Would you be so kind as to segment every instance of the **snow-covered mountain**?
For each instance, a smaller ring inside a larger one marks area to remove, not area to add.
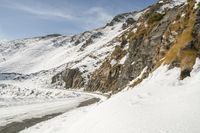
[[[43,70],[47,70],[58,67],[62,65],[69,64],[68,67],[73,68],[79,67],[81,71],[87,70],[88,71],[98,66],[113,49],[117,45],[120,43],[117,41],[117,37],[119,38],[122,33],[130,28],[130,26],[126,26],[126,19],[134,19],[130,22],[132,23],[138,19],[140,13],[134,12],[132,13],[128,13],[117,16],[109,23],[104,27],[99,28],[91,31],[87,31],[73,36],[65,36],[57,34],[47,35],[47,36],[16,40],[8,42],[0,42],[1,64],[0,63],[1,70],[0,68],[1,73],[14,72],[16,73],[27,74],[38,72]],[[85,68],[90,67],[92,68]]]
[[[102,64],[105,58],[110,55],[115,46],[120,44],[120,36],[122,36],[124,32],[127,32],[132,25],[139,17],[139,13],[135,12],[127,13],[116,16],[112,21],[105,26],[91,31],[86,31],[86,32],[71,36],[67,36],[55,34],[39,37],[15,40],[13,41],[4,41],[0,42],[0,112],[3,116],[0,116],[0,131],[5,131],[1,127],[16,121],[26,120],[24,119],[39,117],[54,113],[58,113],[75,108],[84,101],[98,96],[81,92],[64,90],[64,82],[60,76],[62,76],[66,69],[74,70],[78,69],[81,77],[83,77],[85,82],[89,79],[89,75]],[[104,97],[100,97],[100,99],[104,99]]]
[[[63,114],[48,121],[36,125],[21,132],[32,133],[40,132],[47,133],[61,132],[78,133],[166,133],[199,133],[200,129],[198,125],[200,122],[200,91],[199,87],[200,79],[200,12],[199,1],[193,0],[161,0],[141,11],[126,13],[118,15],[110,22],[103,27],[72,36],[67,36],[55,34],[45,36],[0,43],[0,106],[19,105],[23,98],[24,104],[35,102],[28,99],[40,98],[37,102],[42,103],[47,100],[48,101],[73,98],[78,98],[78,102],[84,99],[89,99],[94,96],[75,91],[103,92],[110,95],[109,99],[97,104],[87,107],[80,108]],[[74,90],[71,93],[64,89]],[[13,99],[18,99],[19,102],[13,102]],[[6,120],[4,117],[0,117],[0,119]]]
[[[129,30],[133,28],[134,24],[139,18],[142,15],[143,11],[139,12],[133,12],[121,14],[113,18],[111,22],[107,23],[106,26],[90,31],[71,36],[67,36],[56,34],[33,38],[23,39],[0,43],[0,71],[2,79],[4,78],[9,79],[9,78],[14,79],[17,83],[22,85],[29,84],[34,84],[30,86],[41,88],[63,88],[64,84],[66,88],[83,88],[86,84],[90,78],[93,72],[101,66],[105,59],[109,57],[114,49],[121,44],[121,39],[124,34],[129,32]]]
[[[101,65],[103,61],[113,50],[115,46],[121,44],[119,39],[123,34],[123,33],[128,31],[132,25],[138,18],[141,13],[134,12],[130,13],[127,13],[116,16],[113,20],[104,27],[99,28],[92,31],[87,31],[83,33],[77,35],[71,36],[66,36],[55,34],[27,39],[23,39],[0,43],[0,73],[14,73],[28,76],[33,74],[42,73],[42,71],[46,71],[46,73],[52,73],[49,71],[55,71],[54,75],[65,70],[65,68],[72,69],[78,69],[84,79],[84,83],[88,78],[89,74],[90,74]]]
[[[75,61],[78,67],[79,63],[81,68],[85,64],[80,62],[84,62],[92,63],[91,66],[97,64],[96,62],[102,61],[108,53],[115,46],[108,43],[117,36],[123,31],[121,28],[122,24],[120,23],[116,25],[111,27],[110,26],[89,32],[90,31],[86,32],[79,35],[71,36],[65,36],[59,35],[57,36],[51,35],[43,37],[39,37],[28,39],[17,40],[5,43],[1,43],[1,73],[12,72],[26,74],[35,73],[43,70],[47,70],[58,67],[65,64],[69,63],[73,64]],[[98,58],[93,61],[95,57]]]

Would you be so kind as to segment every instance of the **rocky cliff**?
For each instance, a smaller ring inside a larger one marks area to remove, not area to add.
[[[105,60],[99,68],[95,70],[95,72],[91,74],[89,81],[85,84],[86,90],[91,91],[113,92],[114,93],[119,91],[128,85],[135,85],[142,81],[146,77],[159,66],[163,64],[167,64],[170,65],[170,68],[176,67],[180,67],[182,71],[179,79],[183,79],[188,76],[189,76],[195,62],[197,56],[199,56],[200,49],[199,45],[199,29],[200,25],[199,16],[200,13],[197,1],[192,0],[184,1],[166,0],[164,1],[160,1],[138,13],[140,15],[137,21],[132,21],[130,28],[124,32],[121,36],[118,37],[120,41],[120,45],[115,46],[115,48],[111,54]]]

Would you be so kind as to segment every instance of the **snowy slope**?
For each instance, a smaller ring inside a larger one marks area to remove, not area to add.
[[[69,112],[51,120],[43,123],[38,124],[26,130],[22,131],[22,133],[37,133],[41,132],[46,133],[66,133],[122,133],[169,133],[199,133],[200,131],[199,122],[200,124],[200,96],[199,98],[200,92],[199,86],[200,80],[200,61],[198,58],[191,74],[191,77],[187,78],[182,81],[179,80],[180,68],[175,68],[168,71],[168,66],[162,66],[152,73],[149,78],[145,80],[135,88],[128,87],[126,91],[118,93],[105,102],[97,106],[92,107],[85,109],[85,108]],[[61,125],[51,126],[57,123],[62,123]]]
[[[123,31],[121,27],[123,22],[118,22],[112,26],[108,26],[100,28],[95,30],[82,33],[78,35],[70,36],[54,35],[50,35],[43,37],[39,37],[30,39],[26,39],[18,40],[7,42],[1,42],[0,45],[0,107],[18,105],[23,104],[45,102],[43,101],[49,102],[65,98],[69,96],[65,91],[59,91],[54,89],[64,89],[63,83],[58,86],[51,84],[51,78],[56,74],[64,70],[66,67],[71,68],[75,68],[79,67],[80,70],[85,72],[83,76],[87,76],[91,72],[95,70],[106,57],[113,49],[117,44],[111,41],[116,37],[119,36]],[[83,46],[86,44],[87,40],[91,41],[87,46]],[[72,96],[73,99],[73,93]]]
[[[87,66],[88,70],[92,70],[99,65],[98,63],[102,61],[113,49],[116,44],[109,42],[123,32],[122,28],[122,23],[118,23],[113,26],[109,26],[92,31],[88,33],[83,33],[79,35],[68,37],[62,36],[38,38],[19,40],[9,42],[1,43],[0,46],[0,72],[3,73],[11,72],[27,74],[38,72],[42,70],[47,70],[58,67],[64,64],[77,62],[75,66],[71,65],[71,67],[79,67],[83,69],[83,65]],[[92,42],[83,48],[83,46],[86,42],[86,40],[91,38],[91,36],[96,34],[98,36],[93,37]],[[74,44],[78,42],[76,41],[80,42],[78,44]]]
[[[130,27],[129,25],[126,29],[123,29],[123,24],[125,24],[128,18],[132,18],[135,20],[139,19],[143,12],[131,12],[133,13],[128,13],[117,16],[109,23],[105,26],[91,31],[87,31],[73,36],[68,36],[58,35],[54,34],[41,37],[37,37],[28,39],[24,39],[5,42],[0,42],[0,73],[13,73],[28,74],[37,73],[41,71],[59,68],[59,69],[70,68],[76,68],[78,67],[80,71],[84,73],[84,79],[89,74],[99,67],[103,61],[113,50],[115,46],[120,44],[119,38],[123,32],[127,31]]]

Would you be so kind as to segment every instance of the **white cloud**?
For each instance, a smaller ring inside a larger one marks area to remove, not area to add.
[[[53,17],[58,17],[66,19],[73,19],[73,17],[71,15],[64,13],[60,11],[52,10],[48,10],[36,9],[26,6],[21,5],[17,7],[19,10],[25,11],[36,15]]]
[[[110,21],[112,17],[113,16],[106,11],[106,10],[101,7],[93,7],[87,10],[88,11],[83,12],[82,17],[80,18],[84,24],[85,27],[84,27],[86,31],[89,27],[89,29],[96,27],[101,26],[105,24],[109,21]]]
[[[68,14],[65,12],[58,10],[52,9],[54,8],[47,9],[46,7],[42,8],[30,6],[29,5],[25,5],[17,3],[11,2],[13,3],[8,3],[10,4],[6,5],[6,7],[18,10],[24,11],[24,12],[32,14],[38,16],[42,16],[46,19],[47,18],[61,18],[65,19],[70,20],[74,18],[72,15]]]
[[[4,6],[5,7],[22,11],[38,16],[40,16],[40,18],[47,19],[51,19],[60,18],[68,20],[73,20],[87,22],[91,21],[91,23],[95,23],[95,21],[98,23],[104,23],[111,19],[113,17],[101,7],[93,7],[89,9],[84,12],[79,12],[72,10],[68,10],[68,11],[60,9],[55,9],[55,7],[49,7],[42,5],[39,6],[27,5],[20,3],[8,1],[7,0],[7,4],[1,5],[0,6]],[[64,9],[68,9],[67,7]]]
[[[83,24],[84,25],[82,25],[84,29],[93,28],[100,25],[104,24],[109,21],[112,17],[106,10],[101,7],[93,7],[89,9],[84,12],[79,12],[71,10],[70,11],[62,10],[55,9],[55,7],[48,7],[39,6],[41,7],[36,6],[36,7],[13,2],[8,5],[6,5],[10,8],[22,11],[38,16],[42,19],[58,19],[58,18],[72,21]]]
[[[102,8],[100,7],[92,7],[92,8],[85,12],[85,14],[93,17],[97,19],[96,20],[103,22],[105,22],[111,19],[113,17]]]
[[[36,17],[39,19],[47,19],[59,21],[59,20],[70,21],[78,25],[76,26],[81,28],[79,29],[82,30],[89,30],[97,27],[102,26],[108,22],[112,17],[112,15],[102,7],[92,7],[85,11],[81,12],[81,10],[73,9],[69,7],[65,6],[66,7],[57,8],[51,5],[51,7],[47,2],[46,4],[39,2],[40,3],[35,3],[34,5],[29,3],[29,4],[22,3],[14,1],[1,0],[0,7],[17,10],[22,12],[31,14],[31,15]]]

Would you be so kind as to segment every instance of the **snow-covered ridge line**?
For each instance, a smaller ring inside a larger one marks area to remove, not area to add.
[[[102,32],[103,36],[101,38],[103,39],[94,39],[95,42],[93,42],[82,51],[78,50],[81,49],[85,42],[81,42],[80,44],[76,45],[75,45],[69,41],[71,40],[67,37],[65,38],[62,37],[60,41],[60,37],[53,38],[47,39],[30,39],[23,41],[22,40],[19,42],[15,41],[13,42],[9,42],[5,44],[1,44],[0,51],[3,59],[0,63],[0,71],[3,72],[9,72],[26,73],[24,74],[30,73],[39,72],[38,71],[51,69],[69,62],[80,60],[85,56],[91,54],[95,56],[103,55],[107,53],[106,52],[111,50],[112,48],[111,46],[107,46],[107,51],[103,50],[101,46],[106,46],[106,44],[114,38],[119,31],[121,27],[120,26],[121,24],[115,26],[102,29],[98,32]],[[97,55],[95,55],[94,51],[98,50],[99,47],[100,51],[102,49],[101,53],[97,53]],[[65,40],[64,42],[61,40]],[[103,59],[106,57],[102,58]]]
[[[159,4],[163,4],[157,12],[160,13],[164,13],[165,9],[171,9],[177,6],[179,6],[187,4],[187,0],[170,0],[165,2],[162,0],[158,1]]]

